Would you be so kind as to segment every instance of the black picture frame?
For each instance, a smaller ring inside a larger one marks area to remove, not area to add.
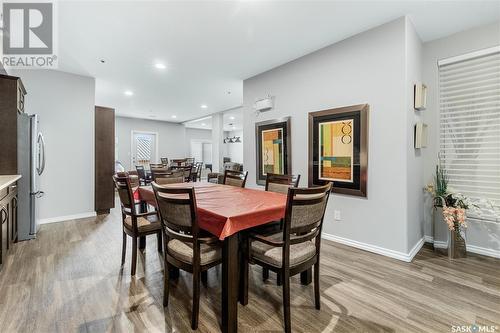
[[[283,169],[285,174],[292,175],[291,160],[291,142],[290,117],[285,117],[276,119],[255,123],[256,143],[256,183],[260,185],[265,185],[266,179],[266,174],[263,169],[262,164],[262,151],[263,147],[262,138],[262,132],[267,130],[276,129],[281,129],[283,134],[282,137],[283,143]]]
[[[352,120],[353,136],[352,177],[352,181],[347,182],[339,181],[333,181],[332,192],[342,194],[363,197],[367,197],[368,167],[368,126],[369,104],[355,105],[325,110],[313,112],[309,112],[309,155],[308,182],[309,186],[320,186],[330,181],[320,179],[319,174],[320,155],[319,132],[320,124],[335,121]]]

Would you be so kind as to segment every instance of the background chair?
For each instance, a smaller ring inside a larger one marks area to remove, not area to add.
[[[153,188],[158,205],[158,209],[165,237],[164,248],[164,298],[163,302],[164,306],[168,306],[169,286],[169,268],[173,266],[193,274],[193,288],[192,321],[191,326],[194,331],[198,326],[201,273],[221,263],[221,248],[218,238],[202,233],[198,224],[195,193],[193,188],[164,188],[153,183]]]
[[[207,176],[207,180],[210,182],[219,183],[219,184],[223,184],[224,177],[224,173],[214,172],[210,172]],[[238,163],[231,162],[227,162],[223,164],[223,169],[225,173],[226,170],[235,171],[242,171],[242,165]]]
[[[267,173],[265,187],[265,191],[275,192],[280,193],[287,194],[290,187],[298,187],[300,179],[300,174],[296,176],[292,175],[284,175],[269,173]]]
[[[120,177],[116,174],[113,179],[121,201],[122,219],[123,242],[122,247],[122,258],[121,265],[123,265],[125,261],[127,235],[132,237],[132,254],[131,275],[135,275],[136,271],[137,253],[137,241],[139,237],[144,237],[151,234],[156,234],[158,242],[158,251],[162,252],[162,238],[161,225],[159,222],[157,212],[137,213],[132,188],[129,177],[125,176]]]
[[[151,173],[151,178],[153,182],[155,179],[155,175],[158,174],[162,174],[171,173],[170,169],[166,167],[162,166],[160,167],[154,166],[156,167],[151,167],[150,171]]]
[[[244,188],[245,186],[248,173],[248,171],[244,172],[227,170],[224,172],[223,184],[233,186]]]
[[[183,166],[172,166],[171,169],[173,171],[182,171],[186,182],[189,182],[191,179],[191,175],[192,165],[187,165]]]
[[[160,159],[162,164],[163,164],[164,167],[168,167],[169,160],[167,160],[169,159],[165,157]]]
[[[331,189],[331,183],[324,186],[311,188],[289,188],[288,193],[283,232],[272,235],[263,235],[256,233],[251,233],[247,239],[245,249],[246,255],[243,256],[244,276],[244,290],[243,303],[247,304],[248,292],[248,277],[249,263],[256,264],[275,272],[282,276],[285,332],[291,332],[290,304],[290,277],[309,269],[314,265],[314,292],[316,309],[320,310],[319,276],[321,233],[326,207]]]
[[[176,183],[184,183],[185,181],[184,175],[182,171],[181,173],[159,173],[155,174],[155,177],[154,182],[159,185],[164,185]]]
[[[138,174],[141,185],[148,185],[152,181],[150,176],[147,175],[144,166],[140,165],[135,166],[137,173]]]

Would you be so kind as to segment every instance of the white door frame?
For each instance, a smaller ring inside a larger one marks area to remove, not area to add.
[[[159,136],[158,132],[145,131],[139,130],[131,130],[131,135],[130,156],[130,160],[131,170],[135,168],[135,165],[133,159],[134,153],[133,155],[134,145],[134,138],[135,134],[145,134],[154,135],[155,137],[155,156],[158,161],[158,153],[159,137]],[[157,161],[153,161],[156,163]]]

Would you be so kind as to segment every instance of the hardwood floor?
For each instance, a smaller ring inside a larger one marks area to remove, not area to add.
[[[16,244],[6,266],[0,274],[0,332],[172,332],[190,332],[191,274],[182,273],[177,281],[171,282],[169,308],[162,307],[162,260],[156,249],[156,236],[149,236],[146,251],[139,255],[136,278],[130,276],[130,241],[124,270],[120,269],[122,235],[118,210],[114,209],[110,216],[43,225],[36,240]],[[474,255],[451,262],[446,257],[436,255],[429,249],[423,248],[412,263],[406,263],[335,243],[323,240],[321,262],[321,311],[314,309],[313,286],[301,286],[298,275],[291,279],[292,331],[297,332],[451,332],[451,325],[494,325],[500,333],[500,260]],[[283,330],[281,288],[276,286],[274,273],[265,284],[261,277],[261,269],[254,266],[250,276],[249,304],[244,307],[239,305],[239,332],[279,332]],[[201,289],[199,332],[219,332],[221,271],[219,267],[209,271],[208,286]]]

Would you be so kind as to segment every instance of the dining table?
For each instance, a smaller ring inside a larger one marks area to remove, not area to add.
[[[205,182],[192,182],[163,185],[167,187],[194,187],[197,207],[197,217],[200,228],[216,236],[222,243],[222,293],[221,326],[222,332],[237,332],[238,324],[237,318],[238,300],[243,304],[247,304],[247,279],[246,267],[239,267],[240,256],[242,253],[238,246],[240,237],[249,229],[284,218],[287,198],[285,194],[266,191]],[[134,192],[137,199],[156,207],[156,202],[152,186],[141,186]],[[307,278],[303,278],[302,283],[308,284]]]

